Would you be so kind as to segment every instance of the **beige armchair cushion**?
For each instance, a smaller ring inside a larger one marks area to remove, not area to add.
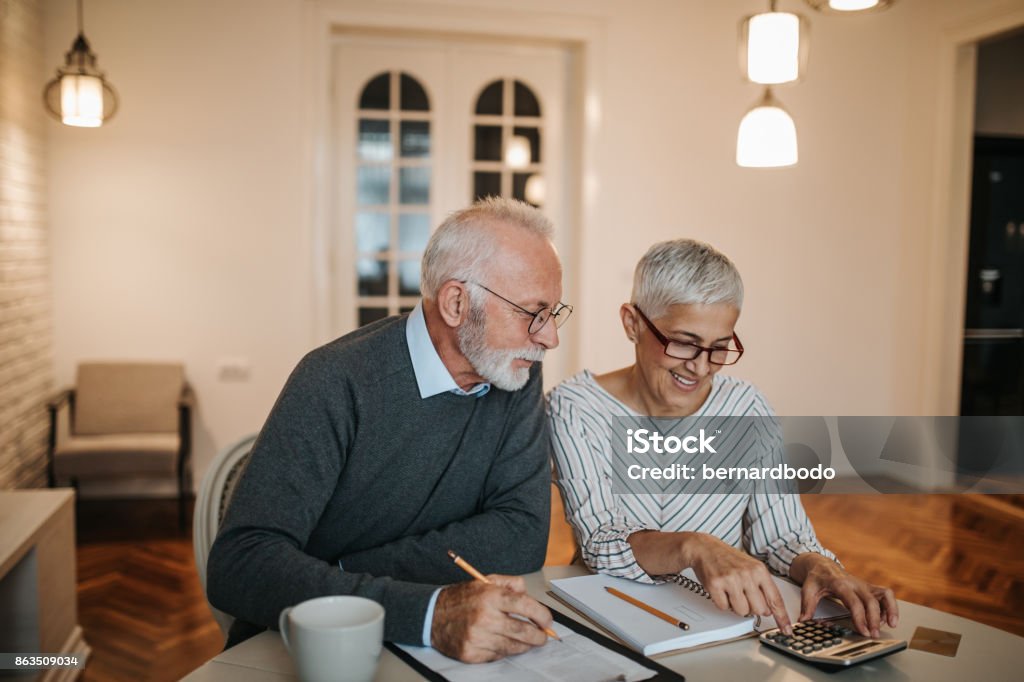
[[[179,428],[178,405],[184,386],[184,369],[180,363],[81,363],[78,368],[76,388],[73,431],[75,436],[84,436],[114,434],[176,434]]]
[[[55,452],[54,464],[55,474],[58,478],[113,478],[131,476],[148,476],[165,475],[173,477],[176,473],[180,440],[178,434],[128,434],[85,436],[69,436],[60,440]]]

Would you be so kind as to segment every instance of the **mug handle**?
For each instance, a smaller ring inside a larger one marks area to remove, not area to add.
[[[279,618],[279,630],[286,648],[291,653],[291,649],[287,631],[288,620],[288,616],[293,607],[287,607],[281,611]]]

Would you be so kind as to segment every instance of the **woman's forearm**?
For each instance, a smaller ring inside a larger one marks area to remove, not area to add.
[[[699,534],[691,532],[668,532],[649,530],[634,532],[627,538],[637,562],[644,571],[650,575],[655,575],[679,572],[692,565],[692,548]]]

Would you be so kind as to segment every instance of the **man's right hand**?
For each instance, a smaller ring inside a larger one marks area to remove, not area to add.
[[[519,577],[496,575],[486,576],[493,584],[475,581],[447,586],[439,594],[436,602],[431,629],[431,646],[446,655],[468,663],[486,662],[523,652],[546,643],[547,637],[542,628],[551,626],[552,617],[548,609],[526,594],[525,582]],[[513,614],[529,619],[529,621],[516,618]]]

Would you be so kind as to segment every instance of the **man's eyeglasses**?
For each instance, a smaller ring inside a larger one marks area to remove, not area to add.
[[[715,365],[731,365],[737,363],[744,351],[743,345],[734,331],[732,341],[737,345],[735,349],[729,348],[703,347],[693,343],[677,341],[667,338],[634,303],[634,308],[655,336],[664,346],[665,354],[676,359],[689,360],[695,360],[703,353],[707,353],[709,362]]]
[[[467,283],[477,286],[506,302],[525,314],[532,317],[528,331],[530,335],[538,333],[548,321],[553,319],[557,329],[561,327],[570,316],[573,310],[572,306],[560,302],[551,307],[545,307],[535,312],[527,309],[500,295],[481,284],[469,280]]]

